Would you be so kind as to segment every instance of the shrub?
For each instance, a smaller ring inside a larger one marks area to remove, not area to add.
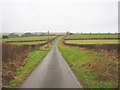
[[[8,38],[8,36],[7,35],[3,35],[2,38]]]

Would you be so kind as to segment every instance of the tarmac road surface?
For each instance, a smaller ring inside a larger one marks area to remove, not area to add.
[[[75,76],[71,70],[63,57],[59,51],[57,47],[58,39],[55,44],[51,50],[42,61],[36,68],[26,79],[20,88],[82,88],[82,87],[79,83]]]

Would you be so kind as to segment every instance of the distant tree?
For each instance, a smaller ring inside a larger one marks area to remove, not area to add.
[[[24,37],[29,37],[34,35],[31,33],[25,33],[21,36]]]
[[[73,33],[67,32],[66,33],[66,34],[71,35],[73,35]]]
[[[71,33],[67,31],[66,34],[70,34]]]
[[[18,37],[18,35],[14,33],[11,33],[7,36],[10,38]]]
[[[47,33],[41,33],[41,36],[47,36],[49,34]]]
[[[8,38],[8,36],[7,35],[3,35],[2,38]]]
[[[68,33],[71,35],[73,35],[73,33]]]

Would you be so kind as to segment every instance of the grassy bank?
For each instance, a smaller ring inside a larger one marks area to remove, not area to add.
[[[20,67],[18,67],[14,77],[12,78],[15,78],[11,80],[8,84],[4,85],[3,86],[7,88],[12,88],[19,87],[21,84],[25,79],[34,69],[41,61],[46,55],[50,50],[52,48],[53,44],[51,45],[50,46],[50,47],[46,49],[42,50],[36,50],[29,53],[28,55],[23,61]],[[15,61],[14,62],[16,65]]]
[[[76,47],[72,47],[63,45],[62,41],[59,41],[58,47],[65,59],[69,65],[70,67],[73,71],[80,82],[85,88],[113,88],[118,86],[118,82],[117,84],[118,78],[118,61],[117,54],[115,53],[100,52],[96,52],[89,50]],[[113,54],[115,55],[112,55]]]

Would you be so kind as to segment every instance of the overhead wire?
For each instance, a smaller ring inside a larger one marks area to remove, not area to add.
[[[41,18],[40,19],[40,14],[39,16],[37,12],[36,11],[36,10],[33,5],[31,0],[28,0],[31,7],[33,11],[33,12],[38,20],[38,22],[42,24],[43,25],[39,25],[45,27],[43,28],[48,28],[47,32],[48,31],[51,30],[49,29],[51,28],[46,25],[45,26]]]

